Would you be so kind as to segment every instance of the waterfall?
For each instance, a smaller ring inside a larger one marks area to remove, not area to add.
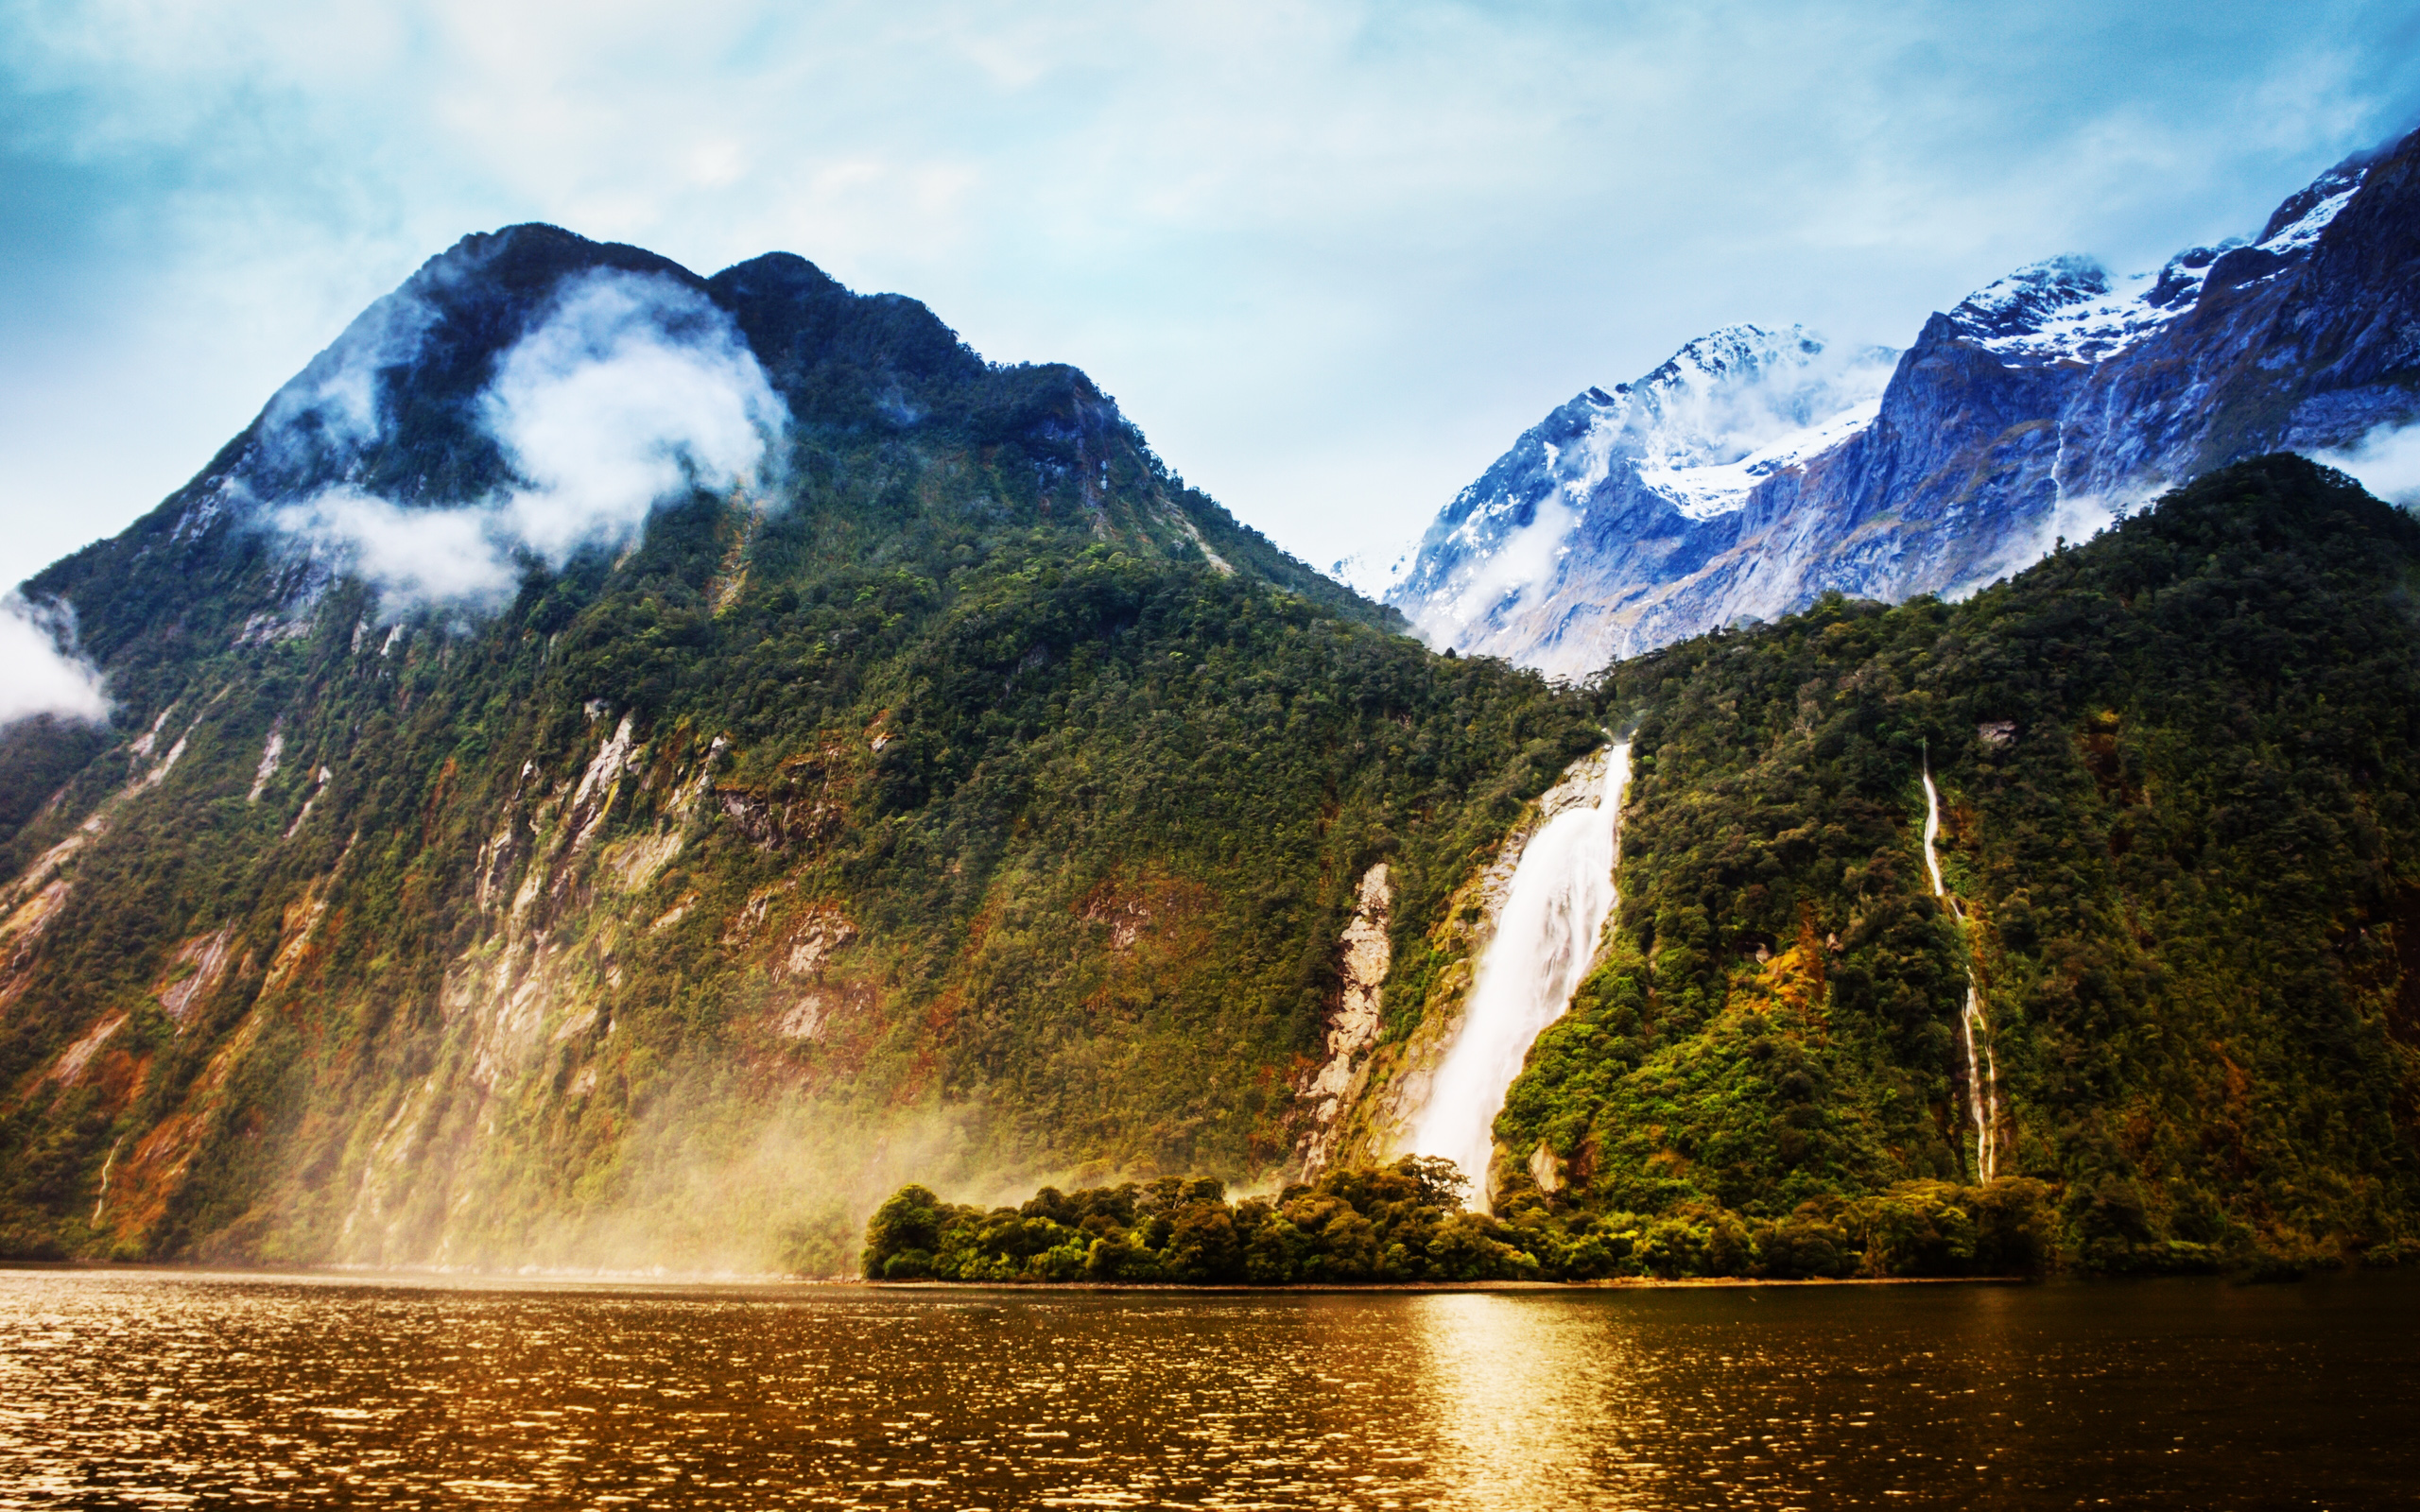
[[[1924,833],[1924,852],[1932,892],[1960,926],[1962,951],[1965,952],[1967,988],[1962,1013],[1962,1042],[1967,1065],[1967,1101],[1976,1141],[1976,1171],[1979,1181],[1988,1182],[1996,1178],[1998,1143],[1996,1070],[1982,1003],[1964,936],[1966,920],[1962,905],[1946,887],[1935,848],[1940,827],[1940,805],[1927,763],[1922,770],[1927,811]]]
[[[101,1220],[108,1194],[109,1182],[115,1157],[123,1143],[125,1136],[121,1135],[113,1143],[105,1159],[99,1180],[99,1189],[90,1224],[97,1226]]]
[[[1564,1011],[1592,962],[1599,936],[1617,902],[1614,874],[1618,856],[1619,808],[1630,776],[1630,742],[1620,741],[1605,751],[1592,803],[1581,801],[1549,813],[1519,853],[1493,937],[1481,955],[1459,1033],[1438,1072],[1409,1143],[1415,1152],[1451,1158],[1471,1179],[1478,1207],[1489,1205],[1488,1174],[1495,1147],[1493,1125],[1535,1038]]]

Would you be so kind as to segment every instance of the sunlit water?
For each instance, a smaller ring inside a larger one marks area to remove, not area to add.
[[[612,1286],[0,1271],[0,1506],[163,1506],[341,1501],[355,1504],[1389,1507],[2371,1506],[2411,1504],[2420,1486],[2420,1374],[2411,1365],[2420,1281],[2385,1276],[2256,1289],[2197,1281],[2102,1285],[1375,1294],[1183,1294]]]

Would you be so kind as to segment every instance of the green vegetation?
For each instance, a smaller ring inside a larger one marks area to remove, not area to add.
[[[251,438],[127,535],[60,563],[31,587],[71,602],[124,713],[105,749],[75,730],[26,724],[0,735],[0,765],[63,793],[47,811],[9,806],[9,875],[71,838],[53,901],[0,946],[0,1250],[329,1260],[812,1264],[838,1204],[859,1216],[907,1170],[980,1171],[985,1149],[1015,1149],[1027,1168],[1267,1176],[1291,1156],[1294,1079],[1321,1047],[1355,883],[1381,858],[1397,876],[1396,927],[1415,938],[1464,872],[1596,732],[1590,700],[1499,664],[1436,658],[1388,627],[1392,617],[1291,561],[1169,473],[1080,373],[984,366],[913,301],[852,297],[797,260],[773,260],[726,289],[792,409],[791,450],[773,498],[695,496],[657,511],[637,549],[530,571],[516,601],[493,617],[386,611],[358,585],[315,586],[273,535],[204,507]],[[380,487],[493,466],[461,427],[478,364],[449,356],[441,329],[427,362],[446,382],[413,393],[362,475]],[[74,1047],[123,1015],[82,1060]],[[272,732],[284,758],[258,779]]]
[[[2420,524],[2298,457],[2269,457],[2209,476],[2095,540],[1954,607],[1927,599],[1891,610],[1834,598],[1778,625],[1683,644],[1612,669],[1608,704],[1640,717],[1615,937],[1568,1017],[1543,1035],[1497,1125],[1499,1141],[1526,1157],[1543,1143],[1569,1182],[1546,1201],[1566,1218],[1625,1211],[1715,1228],[1810,1218],[1903,1182],[1971,1180],[1975,1154],[1956,1022],[1968,959],[1980,979],[2003,1100],[2000,1172],[2045,1183],[2058,1205],[2052,1241],[2068,1263],[2115,1271],[2395,1260],[2420,1248],[2413,1141],[2420,1098]],[[1973,922],[1962,932],[1929,897],[1920,848],[1925,755],[1944,794],[1943,863]]]
[[[632,548],[529,567],[515,601],[490,614],[411,609],[301,560],[260,510],[321,482],[310,447],[248,432],[153,515],[28,585],[69,603],[122,711],[112,731],[26,720],[0,745],[0,1253],[249,1260],[839,1266],[860,1216],[905,1178],[964,1189],[1069,1170],[1089,1191],[975,1213],[911,1188],[882,1210],[868,1252],[881,1274],[1291,1280],[2170,1269],[2411,1257],[2420,1112],[2420,525],[2304,461],[2273,457],[2228,471],[1962,605],[1845,603],[1625,662],[1587,691],[1419,647],[1391,616],[1287,558],[1171,473],[1079,372],[987,366],[913,301],[852,296],[797,259],[771,258],[700,282],[739,322],[792,411],[786,451],[762,490],[672,501]],[[1450,1173],[1400,1165],[1286,1187],[1340,986],[1339,943],[1359,879],[1384,860],[1393,885],[1382,1056],[1401,1055],[1460,992],[1481,867],[1530,800],[1615,724],[1637,730],[1617,919],[1571,1014],[1542,1037],[1496,1126],[1516,1173],[1493,1219],[1457,1212]],[[498,342],[566,267],[668,264],[537,229],[501,237],[458,280],[377,444],[342,474],[406,501],[459,497],[503,476],[474,411]],[[1977,1188],[1957,1010],[1971,969],[1982,987],[2002,1102],[2001,1182]],[[1927,759],[1945,800],[1942,855],[1965,927],[1929,897],[1918,838]],[[1280,1191],[1229,1205],[1219,1181]]]
[[[1403,1260],[1322,1271],[1318,1279],[1400,1280],[1652,1275],[1866,1276],[2299,1268],[2420,1257],[2420,524],[2298,457],[2269,457],[2207,477],[2101,537],[1954,607],[1927,599],[1895,609],[1832,598],[1778,625],[1693,642],[1613,668],[1600,688],[1607,718],[1637,721],[1617,919],[1570,1013],[1541,1036],[1495,1125],[1513,1170],[1492,1219],[1444,1214],[1435,1174],[1347,1172],[1221,1211],[1235,1234],[1304,1231],[1297,1205],[1333,1199],[1403,1240]],[[1076,1228],[1166,1280],[1281,1279],[1170,1257],[1175,1212],[1206,1224],[1217,1194],[1167,1183],[981,1213],[902,1193],[869,1232],[866,1273],[992,1280],[1107,1276]],[[1970,963],[1982,990],[1999,1093],[1998,1181],[1979,1186],[1958,1014]],[[1941,858],[1970,921],[1962,929],[1929,894],[1921,845],[1926,762],[1945,796]],[[1424,1224],[1471,1238],[1443,1263]]]
[[[1814,1203],[1780,1223],[1728,1214],[1561,1213],[1532,1192],[1512,1201],[1498,1216],[1462,1211],[1468,1184],[1450,1160],[1409,1156],[1383,1169],[1338,1170],[1269,1197],[1227,1202],[1222,1182],[1174,1178],[1065,1194],[1045,1187],[1021,1207],[989,1210],[946,1204],[922,1185],[906,1186],[878,1208],[868,1227],[861,1272],[868,1280],[1232,1285],[1433,1283],[1719,1275],[1781,1279],[2031,1275],[2048,1262],[2051,1242],[2041,1183],[2014,1179],[1975,1189],[1914,1180],[1852,1202]]]

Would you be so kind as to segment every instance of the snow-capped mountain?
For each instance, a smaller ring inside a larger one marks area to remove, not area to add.
[[[1739,324],[1693,341],[1651,373],[1610,393],[1592,387],[1548,416],[1440,514],[1390,601],[1403,608],[1430,641],[1529,660],[1527,618],[1540,589],[1567,577],[1571,558],[1614,520],[1632,524],[1635,567],[1683,573],[1696,567],[1687,549],[1690,535],[1717,535],[1764,479],[1834,445],[1874,420],[1897,352],[1883,348],[1839,353],[1803,327],[1775,332]],[[1499,644],[1507,631],[1523,645]]]
[[[1566,677],[1726,624],[1792,611],[1830,590],[1886,599],[1971,592],[2206,469],[2273,449],[2330,453],[2420,417],[2420,132],[2385,151],[2347,160],[2284,202],[2255,241],[2192,249],[2119,284],[2091,259],[2067,255],[2027,266],[1930,318],[1909,350],[1837,352],[1806,330],[1732,326],[1691,343],[1653,372],[1609,394],[1592,387],[1548,415],[1440,513],[1389,598],[1435,644],[1512,659]]]

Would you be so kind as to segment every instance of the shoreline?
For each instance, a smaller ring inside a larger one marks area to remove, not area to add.
[[[1871,1277],[1794,1279],[1627,1277],[1578,1281],[1531,1280],[1249,1283],[1189,1284],[1177,1282],[887,1280],[786,1274],[654,1270],[486,1270],[446,1267],[380,1267],[347,1265],[268,1267],[164,1262],[0,1260],[0,1272],[144,1275],[237,1281],[347,1282],[643,1285],[852,1290],[892,1294],[941,1293],[1148,1293],[1170,1295],[1561,1293],[1627,1290],[1783,1288],[2039,1284],[2045,1278],[2007,1275],[1954,1277]]]
[[[2041,1279],[2016,1275],[1987,1276],[1767,1279],[1748,1277],[1684,1278],[1626,1277],[1577,1281],[1536,1280],[1438,1282],[1219,1283],[1042,1281],[861,1280],[851,1284],[880,1291],[1081,1292],[1150,1292],[1184,1295],[1222,1294],[1478,1293],[1482,1292],[1556,1293],[1614,1290],[1789,1288],[1954,1285],[2031,1285]]]

